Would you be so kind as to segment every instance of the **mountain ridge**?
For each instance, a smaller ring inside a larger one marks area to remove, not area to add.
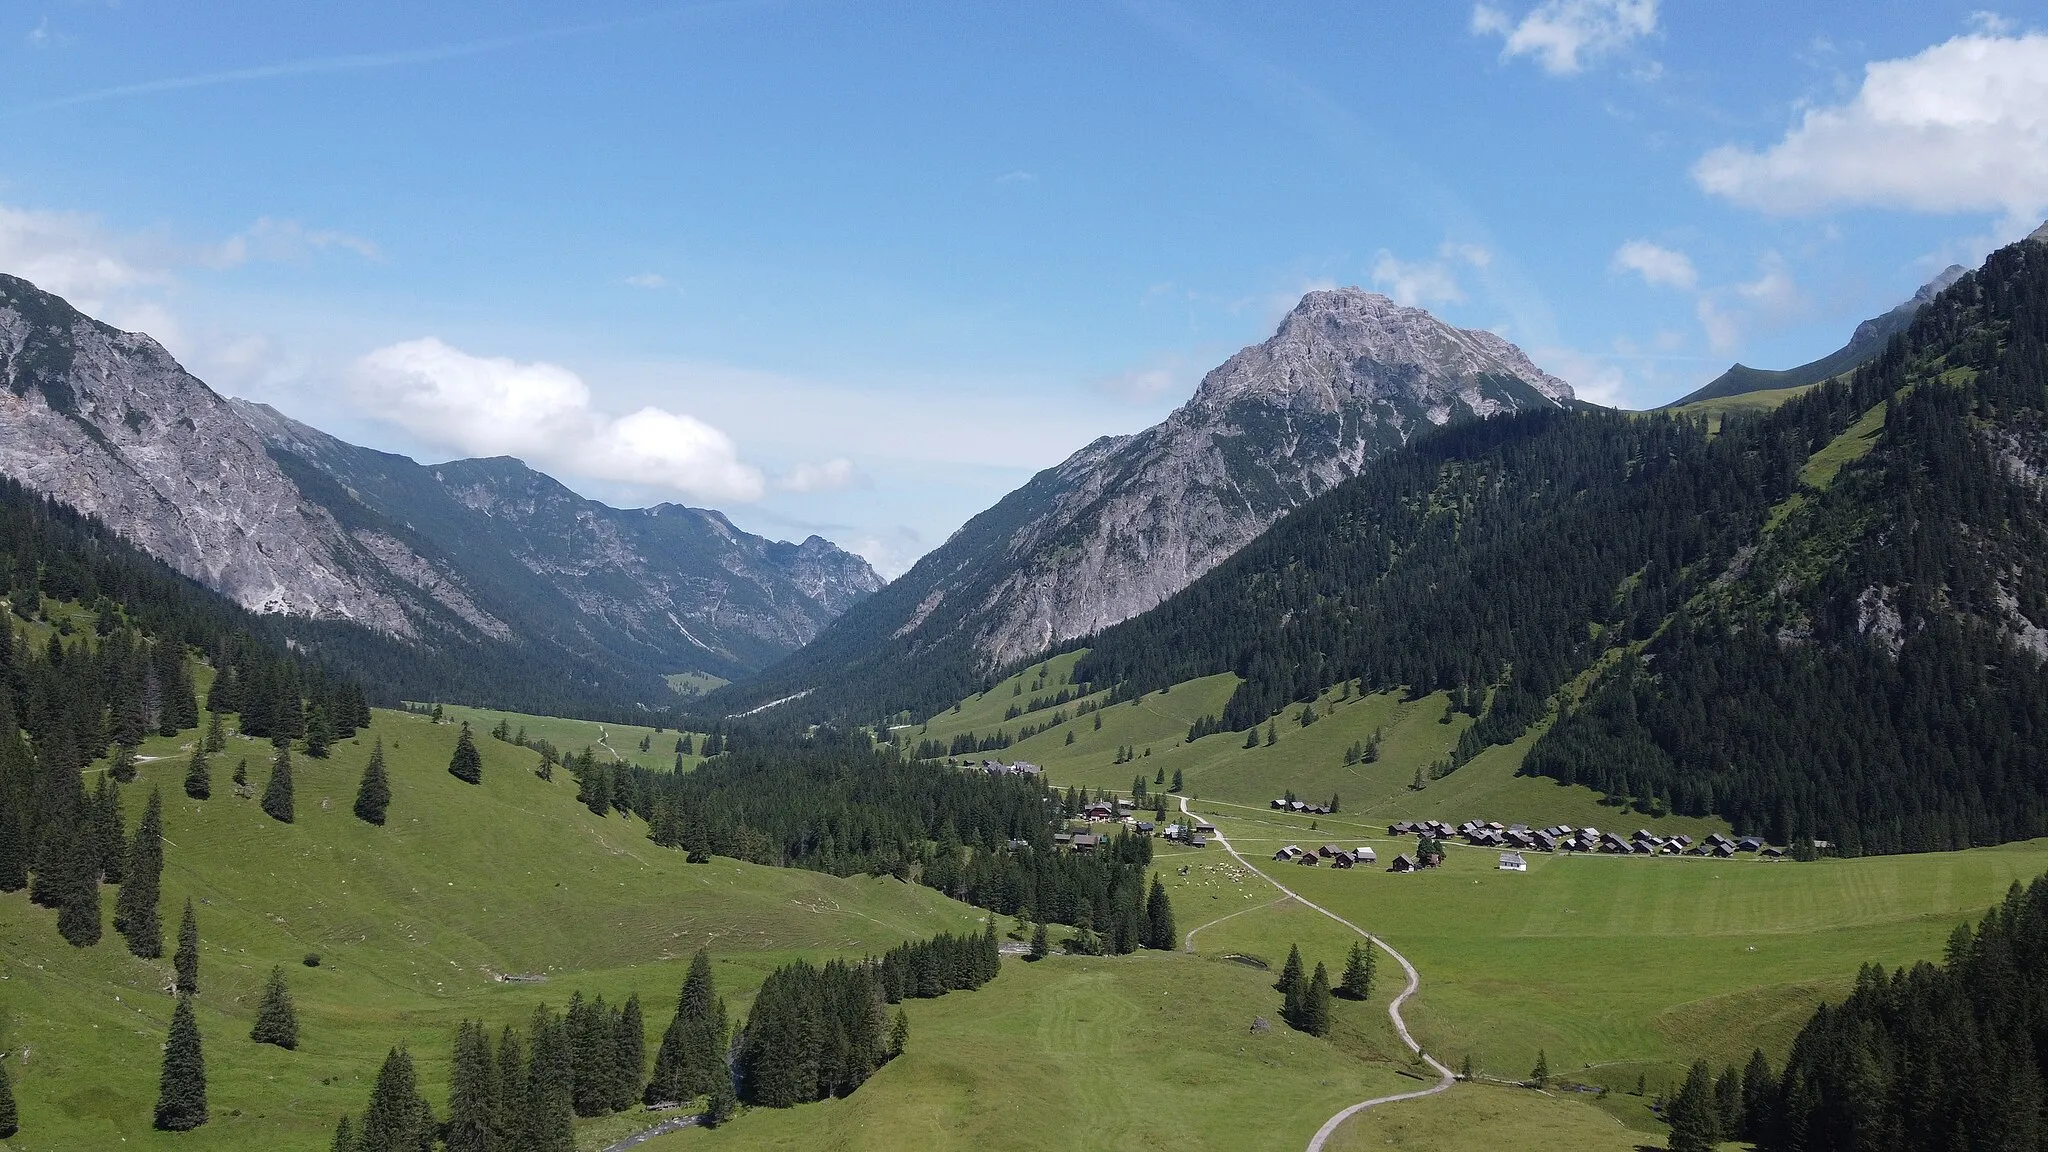
[[[188,372],[155,339],[107,326],[19,277],[0,277],[0,471],[105,523],[184,574],[251,610],[295,618],[295,632],[340,640],[347,627],[443,656],[462,651],[464,691],[517,682],[531,704],[535,669],[583,702],[595,690],[609,705],[674,703],[661,675],[694,670],[729,678],[771,663],[883,584],[866,562],[815,536],[799,544],[770,541],[736,529],[723,514],[672,504],[626,511],[590,501],[510,458],[428,465],[344,442],[263,405],[224,398]]]
[[[707,703],[741,711],[815,687],[804,707],[827,710],[847,704],[850,681],[889,680],[887,711],[937,707],[1002,666],[1087,635],[1154,606],[1246,544],[1279,516],[1356,473],[1366,462],[1429,427],[1525,408],[1563,409],[1577,404],[1567,383],[1538,369],[1512,344],[1493,333],[1456,329],[1426,312],[1353,287],[1310,292],[1282,318],[1272,338],[1239,351],[1205,376],[1190,399],[1159,424],[1133,435],[1100,438],[1030,480],[971,521],[877,596],[849,612],[806,648],[756,679],[723,690]]]

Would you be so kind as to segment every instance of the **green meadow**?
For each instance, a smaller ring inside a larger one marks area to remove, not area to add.
[[[639,992],[653,1041],[666,1024],[691,953],[707,946],[717,959],[721,989],[739,1013],[767,972],[795,955],[858,955],[943,931],[972,930],[982,914],[913,884],[747,865],[722,859],[698,867],[648,842],[640,820],[595,817],[576,802],[568,774],[538,780],[535,753],[483,738],[484,783],[466,786],[445,771],[458,727],[379,710],[373,727],[323,761],[295,756],[296,822],[282,825],[233,793],[229,777],[240,758],[259,787],[269,774],[269,744],[235,738],[214,764],[213,800],[191,801],[181,788],[190,736],[147,743],[141,781],[123,791],[131,829],[153,783],[166,797],[165,959],[138,961],[110,928],[98,946],[74,950],[55,933],[54,912],[29,905],[25,892],[0,895],[0,1038],[22,1113],[22,1133],[1,1145],[11,1150],[139,1148],[325,1149],[337,1115],[362,1110],[379,1063],[390,1046],[407,1045],[418,1059],[427,1095],[445,1109],[448,1050],[460,1019],[519,1023],[543,1000],[560,1010],[574,990],[615,1000]],[[198,1015],[208,1060],[212,1123],[179,1137],[150,1130],[159,1056],[171,1009],[169,950],[186,897],[196,904],[202,943]],[[302,1046],[290,1052],[248,1041],[260,984],[274,964],[285,967],[302,1021]],[[373,739],[383,738],[395,793],[386,826],[373,828],[352,816],[352,798]],[[587,1124],[584,1143],[646,1123],[638,1115]],[[539,977],[535,983],[501,983],[506,976]]]
[[[621,760],[653,769],[670,769],[675,765],[677,741],[684,733],[652,727],[571,719],[442,704],[444,717],[451,723],[469,722],[482,742],[501,720],[508,723],[514,735],[524,729],[530,742],[546,739],[564,754],[576,754],[589,747],[600,761]],[[685,771],[701,762],[700,752],[704,734],[691,734],[692,754],[683,756]],[[649,743],[648,752],[639,750],[643,739]]]

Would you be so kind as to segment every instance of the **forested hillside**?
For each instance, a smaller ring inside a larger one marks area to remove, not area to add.
[[[1523,769],[1593,786],[1648,810],[1723,815],[1743,831],[1828,839],[1853,850],[1892,851],[2004,841],[2048,832],[2048,781],[2034,753],[2048,729],[2045,476],[2048,472],[2047,245],[2023,241],[1947,289],[1877,359],[1766,414],[1730,414],[1719,426],[1667,415],[1532,412],[1450,429],[1390,456],[1299,512],[1162,607],[1097,636],[1074,678],[1131,693],[1228,670],[1244,679],[1217,722],[1240,731],[1336,682],[1442,691],[1478,717],[1442,772],[1565,708]]]

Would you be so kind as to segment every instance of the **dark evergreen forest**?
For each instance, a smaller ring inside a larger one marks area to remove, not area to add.
[[[1958,925],[1940,965],[1925,962],[1889,973],[1872,964],[1860,971],[1853,991],[1841,1004],[1820,1006],[1795,1040],[1782,1074],[1774,1075],[1760,1052],[1741,1071],[1727,1068],[1709,1093],[1705,1065],[1696,1066],[1689,1087],[1672,1100],[1673,1146],[1711,1146],[1714,1140],[1743,1139],[1768,1152],[1906,1152],[2041,1148],[2048,1139],[2044,1069],[2048,1069],[2048,879],[2038,879],[2024,891],[2016,883],[2002,904],[1989,910],[1976,931]]]

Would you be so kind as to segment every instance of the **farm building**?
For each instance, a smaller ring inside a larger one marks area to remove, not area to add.
[[[1505,871],[1526,872],[1528,867],[1526,859],[1519,852],[1509,852],[1500,854],[1499,861],[1499,869]]]
[[[1376,863],[1377,859],[1376,851],[1370,847],[1359,847],[1351,854],[1356,863]]]
[[[1418,866],[1414,860],[1405,854],[1396,856],[1388,870],[1397,873],[1410,873],[1416,870]]]

